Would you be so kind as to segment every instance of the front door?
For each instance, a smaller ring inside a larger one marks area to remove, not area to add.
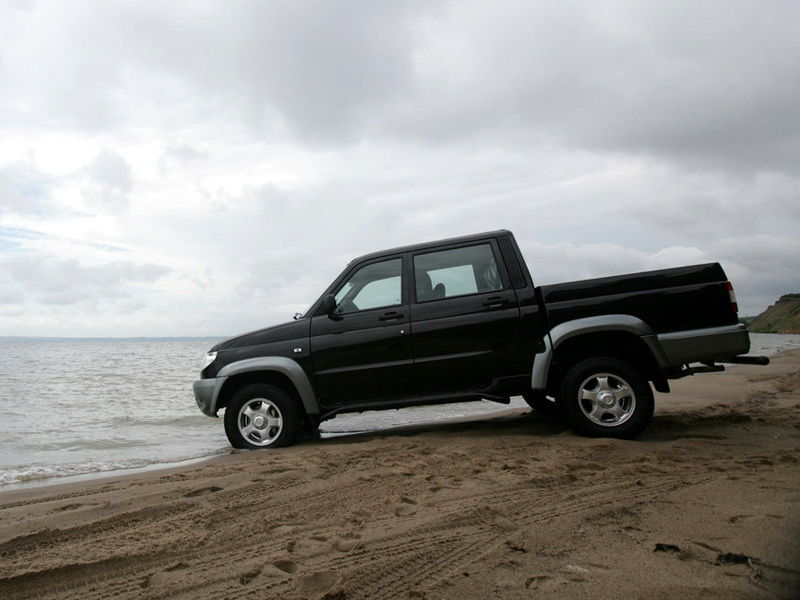
[[[415,370],[424,394],[459,393],[487,388],[500,373],[500,367],[519,324],[520,314],[516,295],[511,286],[494,239],[465,246],[413,254],[414,286],[414,301],[411,306]]]
[[[386,401],[413,395],[415,386],[410,340],[410,315],[404,273],[404,255],[381,259],[357,267],[334,292],[337,307],[332,315],[317,315],[312,318],[310,336],[316,388],[321,403],[328,407],[346,404]]]

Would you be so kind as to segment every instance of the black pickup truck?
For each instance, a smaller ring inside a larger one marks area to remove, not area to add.
[[[194,394],[201,412],[213,417],[223,407],[226,435],[235,448],[272,448],[292,444],[301,433],[314,433],[320,422],[341,413],[485,399],[504,403],[519,394],[537,411],[560,411],[576,431],[584,435],[633,438],[646,427],[655,408],[651,386],[661,393],[670,392],[669,380],[696,373],[724,370],[718,363],[767,364],[767,358],[743,356],[750,346],[747,330],[738,322],[736,298],[720,264],[713,263],[536,287],[511,231],[502,230],[376,252],[353,260],[304,315],[291,322],[241,335],[216,344],[206,356],[200,379],[194,383]]]

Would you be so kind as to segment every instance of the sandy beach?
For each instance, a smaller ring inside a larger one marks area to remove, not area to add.
[[[673,382],[673,394],[657,395],[655,420],[638,441],[581,438],[566,429],[557,418],[508,410],[488,419],[397,429],[383,433],[311,441],[276,451],[242,452],[182,468],[0,493],[0,598],[218,598],[345,599],[628,598],[800,598],[800,350],[777,355],[768,367],[739,366],[721,374],[702,375]]]

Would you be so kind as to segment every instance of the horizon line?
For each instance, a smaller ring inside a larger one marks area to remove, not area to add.
[[[0,336],[0,341],[22,340],[39,341],[89,341],[108,340],[121,341],[144,340],[202,340],[225,339],[230,336],[215,335],[199,336],[34,336],[12,335],[10,336]]]

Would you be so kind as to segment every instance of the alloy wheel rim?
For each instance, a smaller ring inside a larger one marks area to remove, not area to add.
[[[238,417],[238,428],[244,439],[255,446],[268,446],[276,441],[283,429],[283,419],[281,411],[275,403],[265,398],[255,398],[249,400],[241,407]]]
[[[592,423],[604,427],[614,427],[623,424],[633,416],[636,406],[636,396],[630,384],[618,375],[607,373],[597,373],[586,378],[578,389],[578,403],[582,412]]]

